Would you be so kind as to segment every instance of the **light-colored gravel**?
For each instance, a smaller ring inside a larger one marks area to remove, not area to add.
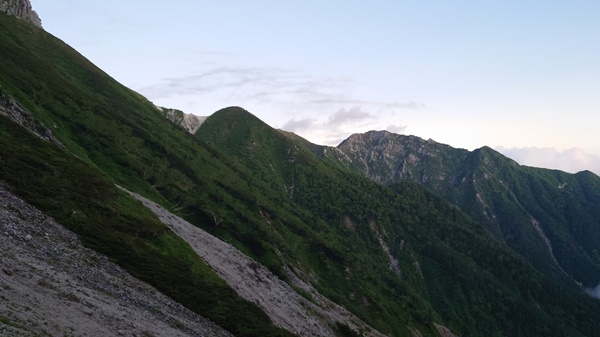
[[[84,247],[75,235],[33,207],[11,193],[4,185],[0,184],[0,336],[9,337],[44,336],[190,336],[221,337],[232,336],[207,320],[190,311],[150,286],[133,277],[102,255]]]

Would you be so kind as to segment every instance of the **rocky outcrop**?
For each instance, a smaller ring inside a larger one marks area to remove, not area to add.
[[[439,324],[435,323],[434,324],[439,333],[441,337],[457,337],[451,330]]]
[[[423,183],[442,184],[452,179],[453,168],[459,165],[461,161],[468,155],[468,151],[460,149],[454,149],[449,146],[432,141],[413,136],[407,136],[395,134],[385,131],[370,131],[363,134],[354,134],[340,144],[337,148],[345,153],[354,165],[368,177],[378,183],[387,184],[403,180],[411,180]]]
[[[166,118],[173,123],[183,128],[191,134],[195,134],[206,119],[208,117],[202,117],[191,114],[187,114],[179,110],[173,109],[169,109],[156,106],[156,107],[162,114]]]
[[[13,194],[0,181],[0,337],[60,336],[180,336],[230,337],[231,335],[204,318],[197,315],[145,283],[138,280],[104,256],[84,247],[76,235],[44,215],[38,210]]]
[[[35,25],[35,26],[42,27],[41,20],[36,12],[32,8],[31,4],[29,0],[0,0],[0,12],[6,13],[6,14],[20,18]]]
[[[63,146],[59,140],[55,138],[50,129],[49,129],[31,115],[31,113],[15,100],[3,92],[0,87],[0,115],[4,115],[7,116],[15,122],[33,133],[40,138],[44,140],[55,144],[63,148]]]

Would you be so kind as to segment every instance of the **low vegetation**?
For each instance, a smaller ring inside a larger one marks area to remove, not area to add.
[[[0,116],[0,180],[9,184],[17,194],[78,234],[86,246],[105,254],[127,270],[134,276],[146,281],[194,311],[212,320],[237,336],[287,336],[291,334],[273,326],[267,316],[255,305],[239,298],[193,251],[185,242],[174,234],[143,206],[118,189],[109,181],[86,163],[37,138],[5,117]]]

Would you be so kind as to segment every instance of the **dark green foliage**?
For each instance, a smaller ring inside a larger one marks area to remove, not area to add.
[[[352,172],[359,171],[378,182],[384,184],[406,181],[416,182],[459,207],[473,219],[483,225],[498,241],[506,244],[532,264],[537,270],[567,285],[573,285],[573,279],[588,287],[596,286],[600,280],[600,260],[598,254],[600,247],[600,178],[589,172],[583,172],[575,175],[553,170],[523,167],[488,147],[484,147],[471,152],[411,136],[405,136],[373,131],[360,135],[354,135],[334,149],[313,145],[300,141],[296,143],[306,146],[313,152],[332,161]],[[340,152],[345,155],[331,155]]]
[[[600,278],[600,260],[593,256],[600,247],[600,219],[598,215],[600,208],[595,200],[600,199],[600,178],[590,173],[584,183],[578,178],[587,174],[573,175],[558,171],[525,167],[520,166],[489,148],[484,148],[473,153],[474,160],[471,167],[472,187],[489,206],[488,214],[494,214],[494,218],[479,217],[481,222],[497,226],[501,230],[503,239],[509,246],[522,255],[539,270],[568,284],[572,282],[564,273],[587,286],[595,286]],[[470,204],[471,214],[482,214],[481,201],[463,199],[459,206]],[[457,190],[458,195],[466,196],[463,191]],[[550,254],[548,242],[552,250]],[[548,239],[546,243],[544,236]]]
[[[339,332],[339,336],[342,337],[363,337],[365,336],[361,333],[356,331],[357,330],[352,329],[346,325],[338,322],[336,325]]]
[[[416,327],[427,334],[426,322],[440,318],[462,336],[511,336],[520,333],[527,336],[546,335],[570,335],[578,329],[590,336],[597,326],[593,313],[599,304],[575,288],[565,289],[544,278],[519,257],[507,250],[482,227],[456,208],[413,184],[394,185],[386,188],[340,170],[339,166],[320,161],[295,141],[290,141],[239,108],[230,108],[214,113],[196,135],[241,161],[241,165],[255,166],[272,180],[284,183],[279,189],[288,191],[289,197],[299,206],[310,211],[312,216],[308,222],[318,233],[315,238],[308,229],[301,232],[316,258],[307,256],[304,265],[309,265],[320,276],[318,288],[322,293],[344,305],[377,328],[400,335],[408,332],[398,329],[398,325]],[[380,237],[399,261],[400,276],[389,271],[389,261],[382,252]],[[249,146],[265,139],[270,146]],[[578,306],[588,307],[583,312]]]

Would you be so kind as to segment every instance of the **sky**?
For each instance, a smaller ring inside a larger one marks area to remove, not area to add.
[[[552,168],[573,172],[588,169],[600,175],[600,0],[546,0],[462,1],[428,0],[362,1],[352,0],[302,1],[180,0],[176,2],[147,0],[141,1],[31,0],[46,30],[69,44],[114,78],[160,106],[178,109],[204,117],[226,106],[241,106],[273,127],[292,131],[316,144],[335,146],[353,133],[381,130],[417,136],[469,150],[489,146],[525,165]]]

